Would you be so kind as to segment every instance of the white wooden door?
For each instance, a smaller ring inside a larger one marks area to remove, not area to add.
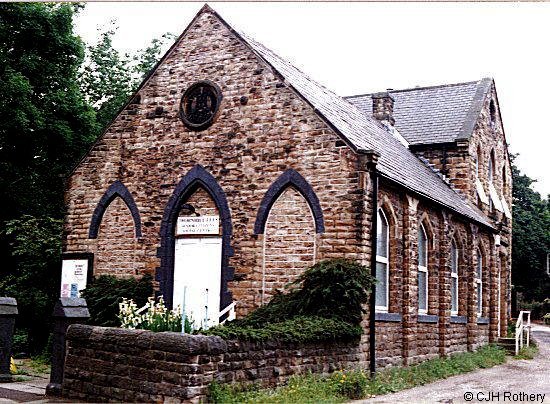
[[[222,248],[221,237],[211,237],[207,238],[176,238],[175,253],[174,278],[173,307],[180,306],[187,316],[194,320],[194,328],[206,328],[218,324],[219,320],[221,273],[221,256]]]

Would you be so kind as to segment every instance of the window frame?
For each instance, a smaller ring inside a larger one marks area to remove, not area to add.
[[[474,282],[476,286],[475,291],[477,298],[477,304],[476,311],[477,317],[481,317],[483,312],[483,279],[482,281],[483,275],[483,256],[479,248],[477,248],[476,251],[477,256],[476,259],[477,260],[476,264]]]
[[[428,287],[429,281],[428,265],[429,253],[428,255],[429,247],[429,238],[423,223],[420,223],[420,231],[418,232],[419,236],[421,230],[424,236],[425,244],[424,248],[425,262],[425,266],[420,265],[420,250],[419,246],[420,242],[420,238],[418,241],[417,252],[418,250],[418,270],[417,283],[420,278],[419,273],[424,271],[426,280],[425,283],[425,309],[420,309],[420,291],[418,291],[418,303],[417,305],[419,314],[427,314],[429,309],[429,297],[428,293],[429,289]]]
[[[377,231],[380,227],[380,216],[385,222],[387,231],[386,232],[386,257],[378,255],[378,241],[376,247],[376,264],[380,263],[386,265],[386,286],[385,290],[386,302],[386,306],[375,305],[375,311],[380,312],[389,312],[389,238],[390,228],[388,219],[382,208],[379,207],[377,217]],[[376,295],[375,298],[376,301]]]
[[[451,301],[451,316],[458,316],[459,312],[459,298],[458,300],[459,292],[459,261],[458,250],[457,245],[454,239],[452,239],[451,244],[451,288],[455,288],[455,302]],[[453,286],[453,277],[456,281],[455,286]],[[453,273],[453,261],[455,264],[455,270]],[[453,310],[453,303],[455,303],[455,310]],[[452,298],[452,292],[451,295]]]

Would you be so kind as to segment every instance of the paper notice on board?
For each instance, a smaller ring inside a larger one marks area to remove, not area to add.
[[[63,260],[62,267],[61,285],[60,296],[63,297],[80,297],[80,291],[86,288],[87,275],[88,271],[88,259],[67,259]]]

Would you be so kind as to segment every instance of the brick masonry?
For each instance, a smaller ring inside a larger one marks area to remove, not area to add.
[[[227,199],[228,220],[220,226],[220,234],[231,230],[227,243],[227,287],[241,317],[267,300],[274,289],[295,278],[307,265],[322,259],[346,257],[368,264],[371,251],[371,186],[364,163],[307,103],[208,9],[203,9],[153,74],[141,88],[137,98],[124,109],[69,177],[66,193],[67,213],[64,230],[64,253],[94,253],[94,275],[107,273],[119,276],[159,275],[163,255],[161,233],[166,209],[179,182],[200,165]],[[475,347],[496,339],[499,330],[504,333],[509,315],[511,224],[498,212],[489,212],[487,206],[480,206],[502,230],[502,244],[496,247],[494,235],[446,209],[381,179],[378,200],[390,223],[389,290],[389,313],[395,321],[377,320],[377,360],[380,366],[413,363],[435,356]],[[474,201],[474,154],[481,146],[480,179],[487,186],[486,168],[491,149],[497,163],[494,183],[511,205],[511,176],[500,116],[491,125],[490,102],[496,100],[494,89],[485,102],[471,138],[452,147],[431,145],[415,151],[437,168],[446,170],[451,185]],[[206,79],[217,83],[223,95],[219,114],[211,127],[197,133],[186,128],[177,115],[181,96],[192,83]],[[429,292],[428,313],[435,322],[419,322],[417,231],[421,222],[429,234],[428,276]],[[136,219],[121,198],[115,198],[106,209],[96,238],[89,238],[90,223],[104,193],[119,180],[133,197],[141,224],[141,238],[132,231]],[[450,244],[455,239],[459,252],[459,315],[466,321],[456,324],[450,313]],[[224,214],[204,186],[196,183],[183,203],[192,203],[200,214]],[[489,324],[478,324],[474,274],[478,247],[483,255],[483,318],[488,318]],[[255,225],[269,191],[281,180],[290,187],[276,191],[263,232],[256,232]],[[368,312],[364,322],[365,331],[360,350],[368,358]],[[386,119],[392,109],[383,105]],[[298,191],[295,182],[307,188]]]
[[[365,366],[365,358],[357,343],[305,344],[277,343],[256,343],[232,340],[225,341],[218,337],[171,333],[155,333],[147,331],[72,325],[67,333],[67,352],[62,390],[63,398],[99,402],[113,401],[136,402],[198,402],[205,399],[209,384],[214,381],[222,382],[253,383],[266,387],[278,385],[287,380],[290,376],[309,372],[326,374],[339,369],[348,369]]]

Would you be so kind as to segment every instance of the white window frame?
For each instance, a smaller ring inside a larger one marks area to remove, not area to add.
[[[480,250],[477,248],[477,255],[476,259],[477,259],[476,265],[475,276],[475,281],[476,289],[475,287],[476,300],[477,304],[476,311],[478,317],[482,317],[483,307],[483,283],[482,279],[483,273],[483,257]],[[479,289],[479,295],[478,292],[478,287]]]
[[[420,309],[420,293],[418,293],[418,314],[428,314],[429,304],[428,287],[429,281],[428,266],[427,268],[429,255],[428,253],[429,249],[429,244],[430,240],[429,239],[426,231],[423,224],[420,222],[420,228],[424,235],[426,241],[425,244],[425,260],[426,266],[420,266],[420,255],[418,261],[418,272],[424,272],[426,275],[425,291],[426,303],[426,309]],[[417,248],[417,249],[419,253],[419,249]],[[418,283],[418,278],[417,281]]]
[[[458,316],[459,302],[458,296],[459,288],[459,278],[458,276],[459,268],[458,251],[457,246],[454,240],[452,240],[451,243],[451,288],[453,288],[453,284],[452,279],[456,279],[455,286],[454,285],[455,291],[455,306],[456,310],[452,309],[453,303],[451,300],[451,316]],[[453,272],[452,268],[453,266],[453,262],[454,260],[456,272]],[[453,247],[454,249],[454,255],[453,252]]]
[[[386,257],[378,255],[378,248],[376,248],[377,253],[376,258],[376,263],[381,263],[386,265],[386,292],[385,290],[386,298],[386,306],[375,305],[375,311],[382,312],[388,312],[389,308],[389,238],[390,228],[389,223],[383,209],[379,208],[378,211],[377,220],[381,216],[385,222],[387,230],[386,235]],[[377,228],[378,230],[380,223],[380,221],[378,221]]]

